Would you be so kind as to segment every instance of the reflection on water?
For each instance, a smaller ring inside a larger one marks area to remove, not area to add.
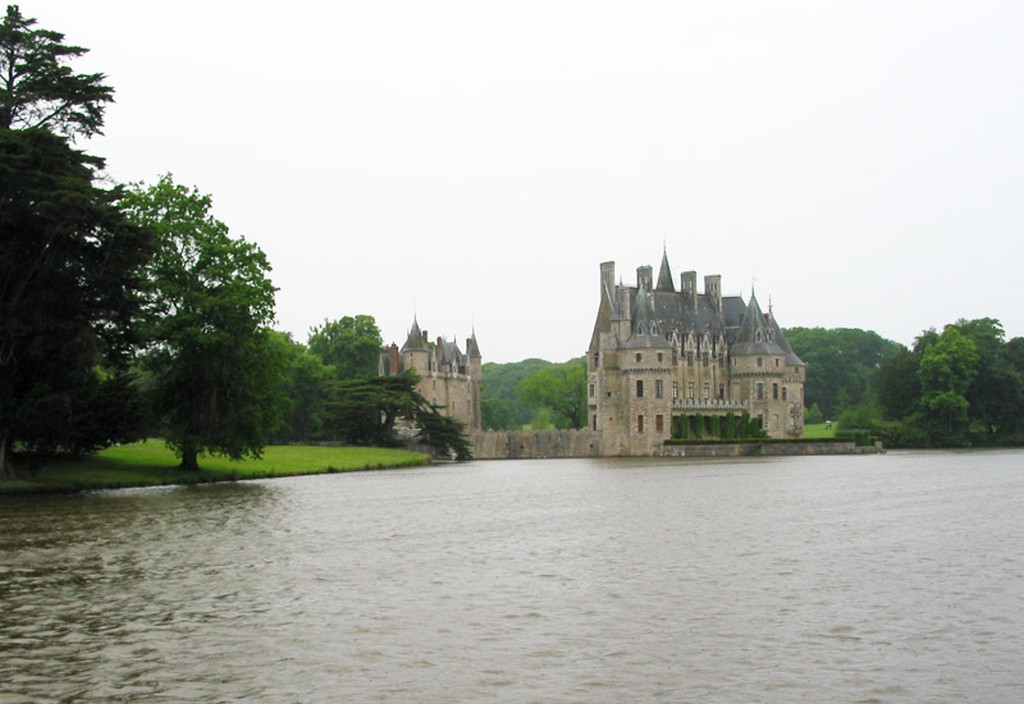
[[[505,462],[192,487],[101,492],[69,497],[0,497],[0,700],[7,701],[627,701],[1019,701],[1024,699],[1024,557],[1021,539],[1024,522],[1024,452],[894,453],[882,456],[686,462],[564,460]]]

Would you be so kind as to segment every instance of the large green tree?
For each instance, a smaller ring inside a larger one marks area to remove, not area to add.
[[[86,48],[64,45],[64,34],[50,30],[35,28],[36,20],[24,17],[17,5],[9,5],[0,26],[0,128],[43,128],[73,138],[78,135],[89,136],[100,132],[105,105],[113,100],[113,90],[103,84],[104,76],[100,74],[80,74],[73,72],[66,63],[88,52]]]
[[[519,392],[523,398],[551,409],[555,415],[555,423],[557,427],[579,429],[585,426],[587,421],[586,364],[582,357],[565,363],[552,365],[541,370],[528,377],[519,384]]]
[[[143,360],[152,377],[151,400],[167,443],[181,456],[183,468],[198,469],[198,453],[207,452],[237,458],[258,455],[281,420],[283,408],[280,377],[284,363],[279,346],[274,346],[268,326],[273,321],[275,289],[268,276],[270,266],[263,252],[255,244],[229,236],[228,227],[213,217],[211,197],[175,183],[169,174],[151,186],[136,183],[126,199],[132,221],[157,233],[158,251],[148,271],[149,284],[146,292],[152,343]]]
[[[307,348],[325,363],[333,368],[336,379],[352,379],[364,376],[375,376],[378,372],[382,339],[374,318],[368,315],[344,316],[336,321],[326,321],[310,330]]]
[[[522,397],[519,392],[519,384],[529,376],[552,365],[549,361],[531,358],[519,362],[509,363],[484,363],[482,368],[481,403],[482,423],[484,428],[490,430],[512,430],[519,429],[533,420],[542,406]]]
[[[0,328],[0,472],[11,475],[10,449],[16,444],[21,448],[81,452],[133,436],[132,393],[124,371],[138,340],[136,322],[140,307],[136,292],[152,247],[149,231],[133,224],[123,215],[121,190],[97,188],[94,180],[102,162],[69,147],[66,140],[43,130],[0,130]],[[119,404],[119,413],[111,412],[110,404]]]
[[[975,373],[964,395],[969,404],[969,415],[971,422],[972,443],[986,445],[1014,434],[1024,427],[1024,383],[1011,358],[1011,352],[1006,343],[1003,329],[1000,321],[990,318],[960,320],[955,324],[960,332],[974,343],[978,356]]]
[[[274,442],[307,442],[321,438],[325,421],[328,385],[331,380],[331,368],[324,364],[318,356],[312,353],[303,345],[294,341],[290,334],[274,331],[271,335],[271,342],[278,348],[280,356],[285,360],[281,379],[281,393],[287,400],[283,423],[274,434]]]
[[[826,419],[835,419],[846,407],[869,402],[870,382],[878,366],[887,356],[896,352],[901,348],[899,344],[885,339],[872,331],[844,328],[833,329],[796,327],[784,330],[787,339],[798,356],[806,363],[805,404],[808,408],[817,403]]]
[[[921,383],[922,395],[920,404],[923,417],[923,422],[933,444],[956,446],[966,444],[968,427],[967,423],[969,404],[966,394],[977,372],[976,366],[979,357],[975,343],[954,325],[949,325],[923,352],[917,374]]]
[[[456,419],[442,415],[437,408],[430,405],[416,389],[420,379],[415,371],[410,370],[397,375],[379,376],[365,376],[344,380],[335,380],[329,385],[330,400],[327,405],[326,428],[331,437],[342,442],[356,445],[397,446],[403,443],[397,432],[397,422],[403,418],[408,428],[413,429],[419,441],[433,447],[438,454],[464,460],[472,458],[464,424]]]

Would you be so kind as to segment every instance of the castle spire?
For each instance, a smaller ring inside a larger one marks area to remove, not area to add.
[[[675,292],[673,278],[667,256],[667,247],[663,245],[663,257],[661,263],[659,275],[656,288],[656,291]]]

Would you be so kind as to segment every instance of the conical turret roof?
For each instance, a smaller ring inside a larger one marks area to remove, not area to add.
[[[758,303],[753,291],[740,326],[740,330],[730,351],[731,355],[786,355],[786,349],[779,344],[774,328],[767,323]]]
[[[423,335],[418,324],[416,317],[414,315],[414,320],[407,338],[401,349],[402,352],[417,350],[421,350],[426,351],[427,348],[423,338]]]
[[[672,275],[667,256],[667,250],[663,250],[663,256],[661,264],[657,283],[656,290],[660,292],[675,292],[675,289]]]

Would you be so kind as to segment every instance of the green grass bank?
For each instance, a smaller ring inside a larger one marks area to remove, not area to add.
[[[429,463],[429,455],[402,450],[364,447],[268,446],[259,460],[248,459],[235,461],[220,457],[201,455],[199,472],[182,471],[178,466],[179,459],[158,439],[145,442],[109,448],[95,455],[75,460],[56,460],[24,472],[25,478],[0,482],[0,494],[47,492],[69,492],[101,489],[206,483],[328,473],[420,466]]]

